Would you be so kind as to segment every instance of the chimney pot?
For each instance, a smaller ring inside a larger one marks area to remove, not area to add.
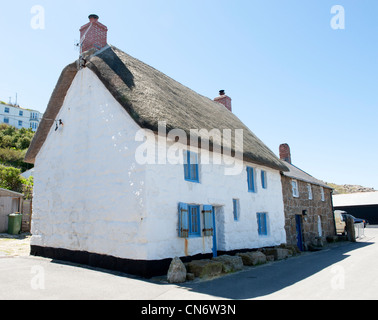
[[[94,20],[98,20],[99,18],[99,16],[94,14],[90,14],[92,15],[88,15],[90,16],[88,17],[90,21]]]
[[[225,94],[225,90],[220,90],[219,92],[219,96],[214,99],[214,101],[223,104],[231,113],[232,111],[232,105],[231,103],[232,99]]]

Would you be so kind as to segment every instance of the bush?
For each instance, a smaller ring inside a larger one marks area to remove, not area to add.
[[[17,168],[0,165],[0,188],[1,188],[21,193],[23,193],[26,199],[31,199],[33,192],[33,184],[34,180],[32,176],[27,179],[23,178],[20,174],[21,174],[21,170]]]
[[[27,164],[23,161],[27,150],[29,147],[34,134],[33,130],[23,128],[19,130],[12,126],[5,124],[0,124],[0,164],[20,168],[23,172],[31,168],[31,165]]]
[[[0,187],[6,189],[18,192],[22,192],[22,183],[20,173],[21,175],[21,170],[16,168],[3,166],[4,165],[0,165]]]

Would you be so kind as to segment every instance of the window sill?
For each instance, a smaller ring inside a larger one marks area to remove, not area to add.
[[[200,182],[196,180],[186,179],[185,177],[185,181],[199,184]]]

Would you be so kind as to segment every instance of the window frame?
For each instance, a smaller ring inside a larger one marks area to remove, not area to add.
[[[200,205],[192,205],[188,204],[188,224],[189,228],[188,237],[190,238],[201,237],[201,213],[200,215],[201,210]],[[196,215],[196,222],[195,229],[194,229],[193,222],[193,214],[192,209],[196,209],[197,211],[195,215]],[[198,229],[195,231],[192,230]]]
[[[267,189],[268,188],[267,179],[267,172],[265,170],[261,170],[261,181],[262,187],[263,189]]]
[[[322,187],[320,187],[321,199],[322,202],[325,202],[325,195],[324,188]]]
[[[291,182],[292,187],[292,191],[293,197],[298,198],[299,196],[299,188],[298,181],[294,179],[292,179]],[[295,182],[295,187],[294,185]]]
[[[313,200],[313,198],[312,187],[310,183],[307,184],[308,194],[308,198],[309,200]]]
[[[240,200],[238,199],[233,199],[233,213],[234,221],[239,221],[240,217]]]
[[[256,178],[255,169],[256,168],[247,166],[246,171],[247,169],[247,178],[248,188],[248,192],[253,193],[257,193]]]
[[[268,236],[269,232],[268,231],[268,213],[264,212],[260,212],[256,213],[258,228],[258,235],[261,236]]]
[[[197,183],[199,183],[199,169],[198,158],[198,154],[192,151],[188,150],[184,150],[184,173],[185,181]],[[195,158],[195,163],[193,164],[191,160],[193,155]]]

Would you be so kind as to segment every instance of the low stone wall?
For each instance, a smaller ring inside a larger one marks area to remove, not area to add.
[[[209,279],[221,276],[221,275],[239,271],[246,267],[262,265],[270,261],[276,261],[288,258],[299,253],[299,252],[294,246],[289,246],[281,245],[280,247],[270,248],[265,248],[255,251],[238,253],[234,256],[228,255],[223,255],[210,259],[195,260],[184,264],[178,257],[174,258],[169,269],[167,277],[169,283],[181,283],[187,280],[194,280],[196,277],[202,279]]]

